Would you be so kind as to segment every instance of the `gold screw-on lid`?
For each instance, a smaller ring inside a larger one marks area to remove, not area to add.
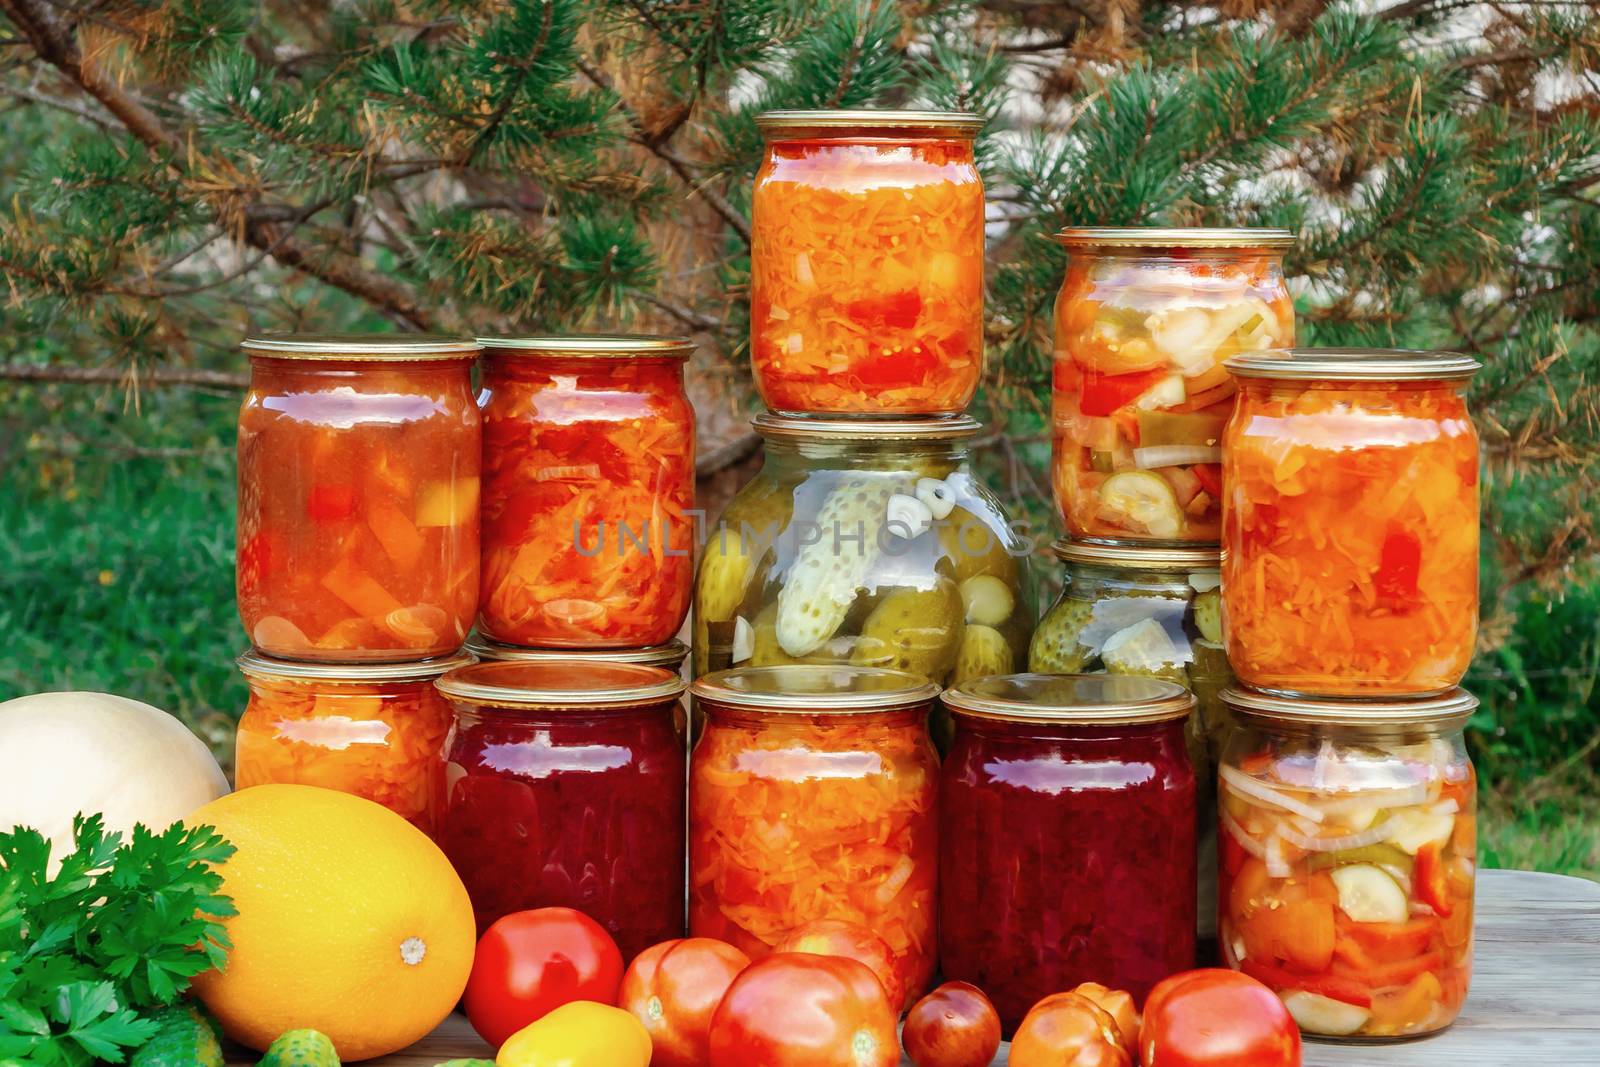
[[[1265,719],[1317,724],[1385,727],[1463,724],[1478,707],[1479,700],[1464,689],[1456,688],[1441,694],[1416,698],[1320,698],[1283,696],[1235,686],[1224,689],[1220,695],[1223,702],[1241,714]]]
[[[1295,245],[1296,235],[1288,229],[1265,228],[1142,227],[1068,227],[1053,238],[1072,251],[1159,251],[1168,249],[1269,250],[1285,250]]]
[[[556,358],[628,359],[633,358],[688,358],[697,347],[691,339],[682,336],[618,334],[585,334],[490,337],[479,338],[478,342],[486,352],[499,356],[518,356]]]
[[[505,644],[475,634],[466,641],[465,650],[485,661],[545,662],[588,661],[638,664],[676,670],[688,656],[690,650],[683,642],[675,639],[664,644],[635,649],[537,649]]]
[[[925,704],[939,695],[939,687],[918,674],[882,668],[816,664],[735,668],[706,675],[695,681],[690,691],[695,697],[723,706],[775,712],[825,714],[890,711]]]
[[[1230,357],[1223,362],[1227,370],[1240,378],[1306,381],[1452,381],[1469,379],[1483,364],[1460,353],[1446,351],[1352,348],[1298,348],[1269,350]]]
[[[1216,546],[1113,545],[1060,538],[1051,545],[1052,552],[1061,561],[1137,570],[1220,570],[1220,548]]]
[[[330,360],[358,362],[415,362],[457,360],[474,357],[481,351],[478,342],[466,337],[420,334],[332,334],[286,333],[262,335],[245,339],[239,347],[247,353],[281,359]]]
[[[1135,675],[1086,674],[1082,675],[1014,674],[984,677],[946,689],[941,699],[952,711],[977,717],[1010,721],[1083,725],[1109,725],[1154,723],[1184,718],[1197,706],[1193,695],[1178,683]]]
[[[331,684],[365,684],[432,680],[450,671],[475,663],[477,658],[465,652],[431,659],[386,663],[340,664],[320,662],[302,662],[271,657],[253,649],[238,657],[236,662],[241,672],[248,678],[323,682]]]
[[[688,684],[678,675],[656,667],[637,664],[570,659],[546,662],[484,662],[458,669],[438,679],[435,686],[447,697],[474,704],[508,708],[542,708],[565,709],[633,706],[670,700],[681,694]]]
[[[777,110],[761,113],[756,118],[757,127],[766,135],[795,134],[806,131],[838,132],[852,130],[876,134],[903,132],[922,134],[942,134],[971,137],[982,128],[985,119],[971,112],[899,109],[817,109],[813,110]]]
[[[920,418],[856,419],[835,419],[791,416],[763,413],[753,418],[751,424],[758,434],[767,439],[802,440],[825,442],[838,441],[956,440],[974,437],[982,428],[980,423],[967,415]]]

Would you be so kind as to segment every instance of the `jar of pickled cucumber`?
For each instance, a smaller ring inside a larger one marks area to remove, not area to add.
[[[738,666],[826,663],[907,670],[941,684],[1022,669],[1037,616],[1035,585],[1028,558],[1032,545],[970,469],[969,445],[980,424],[968,417],[873,421],[826,420],[763,414],[753,421],[765,442],[765,465],[708,530],[696,581],[693,656],[696,675]]]
[[[1062,593],[1036,629],[1029,651],[1028,670],[1038,673],[1061,674],[1100,673],[1142,675],[1175,681],[1193,691],[1198,708],[1188,721],[1189,754],[1196,771],[1199,820],[1197,901],[1198,933],[1204,950],[1216,935],[1216,850],[1215,771],[1234,719],[1219,694],[1233,679],[1222,641],[1219,549],[1206,547],[1115,546],[1060,539],[1051,549],[1064,566]]]

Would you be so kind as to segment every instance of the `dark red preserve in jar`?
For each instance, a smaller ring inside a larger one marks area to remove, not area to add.
[[[939,941],[944,978],[975,983],[990,996],[1009,1034],[1036,1001],[1089,980],[1128,991],[1140,1002],[1158,980],[1195,964],[1195,779],[1185,744],[1185,723],[1195,704],[1191,695],[1174,683],[1136,676],[1024,674],[983,678],[950,689],[942,696],[956,723],[954,742],[942,768]]]
[[[472,899],[479,930],[512,911],[563,905],[583,911],[610,930],[626,959],[663,940],[682,937],[685,931],[685,721],[679,698],[687,684],[676,675],[650,666],[596,661],[483,663],[450,672],[435,683],[454,708],[454,724],[446,741],[445,794],[436,839],[461,876]]]

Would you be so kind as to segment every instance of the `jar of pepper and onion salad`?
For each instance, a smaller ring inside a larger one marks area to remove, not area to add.
[[[1222,430],[1232,408],[1235,384],[1222,362],[1237,353],[1291,346],[1295,339],[1295,313],[1283,273],[1282,254],[1294,242],[1290,231],[1267,229],[1080,228],[1064,230],[1057,238],[1069,252],[1067,272],[1055,308],[1053,399],[1053,486],[1070,537],[1103,541],[1216,542],[1220,537],[1223,484],[1221,457]]]
[[[1386,1040],[1430,1034],[1451,1024],[1463,1005],[1471,976],[1476,855],[1475,774],[1463,744],[1462,728],[1478,702],[1460,689],[1420,700],[1370,701],[1295,699],[1232,688],[1224,694],[1239,718],[1220,770],[1221,944],[1225,962],[1276,990],[1306,1034],[1354,1040]]]
[[[589,335],[484,339],[481,403],[484,417],[482,587],[477,627],[487,639],[511,645],[570,648],[628,648],[661,644],[673,638],[688,613],[693,575],[695,415],[684,388],[683,366],[695,345],[675,337]]]
[[[1306,349],[1235,357],[1227,365],[1241,384],[1235,414],[1224,437],[1224,627],[1230,661],[1239,680],[1252,687],[1290,694],[1365,696],[1420,695],[1448,690],[1462,679],[1474,650],[1478,613],[1479,443],[1461,391],[1480,364],[1453,353],[1376,350]]]
[[[436,828],[438,801],[444,782],[443,742],[452,719],[447,705],[434,689],[434,680],[446,672],[473,662],[471,655],[460,655],[410,663],[365,663],[340,665],[280,660],[251,650],[237,660],[251,692],[236,734],[236,787],[241,789],[262,784],[300,784],[340,790],[382,804],[432,836]]]
[[[684,935],[685,723],[680,697],[688,683],[663,669],[635,664],[569,659],[557,662],[490,662],[453,670],[435,683],[455,715],[443,747],[444,791],[436,839],[468,887],[480,932],[506,913],[559,905],[579,909],[607,928],[628,960],[653,944]]]
[[[268,656],[317,661],[404,661],[453,654],[465,638],[477,607],[479,552],[478,508],[481,424],[470,375],[480,347],[469,339],[407,335],[326,336],[289,334],[247,339],[241,346],[250,356],[251,380],[239,413],[237,446],[238,490],[236,591],[239,613],[251,643]]]
[[[955,739],[940,774],[939,946],[943,978],[971,982],[986,991],[1009,1034],[1039,999],[1089,981],[1128,991],[1140,1002],[1160,979],[1196,965],[1195,779],[1184,736],[1195,698],[1176,683],[1137,676],[1021,674],[983,678],[951,687],[941,697],[955,718]]]
[[[984,192],[974,157],[974,139],[982,123],[976,114],[930,111],[821,110],[768,112],[757,117],[767,149],[752,192],[751,346],[755,381],[766,407],[780,413],[848,416],[960,414],[973,398],[983,368]]]
[[[926,989],[935,971],[938,862],[938,761],[926,725],[938,687],[919,675],[890,669],[824,665],[786,665],[721,671],[697,679],[691,690],[708,721],[694,748],[690,778],[690,933],[731,943],[757,959],[769,953],[792,929],[818,919],[842,920],[870,928],[887,942],[906,999],[896,1009],[908,1008]]]

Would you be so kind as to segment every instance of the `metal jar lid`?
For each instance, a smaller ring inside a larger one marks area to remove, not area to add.
[[[969,112],[926,110],[867,109],[819,109],[815,110],[774,110],[759,114],[755,120],[758,128],[767,136],[797,135],[809,131],[829,132],[860,131],[872,134],[889,134],[901,132],[925,135],[939,134],[972,137],[985,125],[982,116]]]
[[[1383,727],[1410,726],[1462,726],[1479,705],[1478,699],[1464,689],[1456,688],[1441,694],[1416,698],[1322,698],[1281,696],[1232,685],[1221,692],[1221,700],[1231,708],[1244,715],[1265,720],[1328,725]]]
[[[1264,351],[1230,357],[1223,362],[1227,370],[1240,378],[1303,381],[1367,381],[1382,382],[1467,380],[1483,365],[1469,356],[1447,351],[1353,348],[1296,348]]]
[[[675,699],[688,687],[680,676],[654,666],[568,658],[546,662],[509,661],[480,663],[450,672],[437,680],[436,688],[447,697],[468,703],[513,709],[561,709],[630,707]]]
[[[782,713],[821,714],[892,711],[927,704],[939,694],[940,688],[920,675],[892,669],[821,664],[811,665],[798,664],[730,669],[702,676],[690,687],[693,696],[721,706]]]
[[[430,681],[450,671],[474,664],[477,658],[465,652],[429,659],[400,662],[359,664],[342,664],[294,661],[268,656],[253,649],[238,657],[236,662],[242,674],[251,679],[301,681],[311,681],[332,684],[370,684],[388,682],[407,682]]]
[[[1293,247],[1297,238],[1291,230],[1276,228],[1131,227],[1068,227],[1056,234],[1054,239],[1071,251],[1154,252],[1170,249],[1260,250],[1279,251]]]
[[[597,359],[689,358],[697,347],[690,338],[678,336],[632,334],[583,334],[579,335],[553,335],[482,337],[477,342],[487,352],[496,356],[525,356],[531,358]]]
[[[494,662],[510,661],[519,662],[559,662],[586,661],[637,664],[662,668],[675,672],[687,657],[690,651],[687,645],[676,639],[663,644],[636,649],[581,650],[577,649],[537,649],[505,644],[474,634],[468,638],[464,649],[482,660]]]
[[[245,339],[240,346],[246,353],[282,359],[364,362],[423,362],[457,360],[475,357],[481,351],[478,342],[466,337],[420,334],[332,334],[287,333],[262,335]]]
[[[1052,543],[1051,550],[1058,561],[1133,570],[1178,571],[1220,570],[1221,547],[1209,546],[1112,545],[1061,538]]]
[[[1061,675],[1027,673],[984,677],[946,689],[942,699],[951,710],[975,717],[1019,722],[1097,726],[1156,723],[1186,718],[1197,705],[1190,691],[1173,682],[1136,675],[1089,674]]]
[[[966,415],[920,418],[861,419],[857,418],[835,419],[791,416],[763,413],[753,418],[751,423],[756,432],[766,439],[830,442],[856,441],[865,442],[920,440],[959,440],[975,436],[982,428],[980,423]]]

